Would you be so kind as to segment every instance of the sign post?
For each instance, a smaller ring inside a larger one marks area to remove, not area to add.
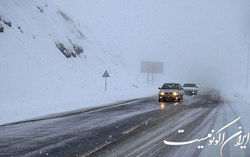
[[[107,89],[107,78],[110,77],[110,76],[107,70],[106,69],[102,77],[104,77],[105,81],[105,92]]]

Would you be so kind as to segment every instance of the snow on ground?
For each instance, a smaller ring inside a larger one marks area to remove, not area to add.
[[[0,0],[0,27],[4,26],[4,32],[0,34],[0,124],[61,112],[110,103],[115,101],[151,95],[157,93],[156,86],[146,84],[144,78],[139,72],[139,65],[130,62],[131,54],[135,53],[139,56],[149,56],[153,60],[159,57],[163,58],[169,68],[165,77],[160,76],[161,80],[174,80],[178,82],[185,80],[187,75],[191,80],[195,79],[206,80],[223,86],[229,82],[225,81],[220,82],[217,76],[224,67],[233,67],[238,71],[238,66],[232,66],[232,60],[228,61],[225,57],[233,55],[245,57],[234,52],[241,52],[238,46],[233,46],[230,55],[226,55],[216,47],[221,47],[222,43],[217,41],[215,45],[207,46],[208,41],[223,37],[227,39],[225,43],[226,47],[225,52],[229,53],[227,45],[234,45],[238,38],[231,30],[238,30],[238,26],[243,24],[237,19],[243,19],[250,9],[242,8],[243,3],[238,3],[232,11],[232,6],[237,2],[225,4],[220,2],[213,3],[207,2],[206,3],[185,1],[185,3],[174,2],[171,6],[166,0],[164,4],[152,2],[143,4],[140,0],[135,3],[113,1],[108,5],[105,0],[100,3],[91,0],[87,1],[47,0]],[[232,98],[233,106],[239,113],[244,115],[243,119],[249,119],[247,110],[250,101],[245,94],[243,99],[233,93],[229,93],[235,96]],[[104,92],[104,81],[102,75],[107,69],[111,76],[108,80],[108,91]],[[213,28],[207,22],[215,19],[213,14],[207,17],[208,13],[222,14],[217,19]],[[171,65],[182,55],[187,61],[183,60],[186,64],[177,64],[177,69]],[[227,28],[229,22],[237,24],[219,33],[218,28]],[[204,40],[203,44],[199,45],[204,36],[210,36],[209,40]],[[145,46],[145,51],[138,52],[140,45]],[[132,43],[127,41],[132,41],[133,50],[125,48]],[[170,38],[160,44],[163,36]],[[228,64],[222,65],[221,59],[227,60]],[[232,68],[228,69],[230,76],[226,77],[231,79]],[[194,27],[193,22],[203,23]],[[219,57],[210,52],[220,53]],[[99,35],[108,41],[100,40]],[[184,14],[178,10],[186,10]],[[233,12],[235,16],[227,16]],[[162,29],[166,31],[162,37]],[[117,39],[117,43],[109,42]],[[160,55],[162,50],[167,53]],[[196,62],[193,66],[189,61]],[[192,42],[188,39],[190,33]],[[219,71],[212,70],[221,67]],[[153,23],[155,16],[158,20]],[[228,34],[234,36],[229,39]],[[194,56],[191,52],[198,52]],[[211,31],[202,31],[207,28]],[[194,50],[191,45],[196,45]],[[101,31],[108,28],[109,31]],[[121,38],[125,34],[125,40]],[[184,41],[185,45],[178,41]],[[200,55],[204,51],[205,56]],[[197,13],[196,8],[201,11]],[[172,77],[171,73],[177,75]],[[236,8],[240,8],[241,12]],[[191,31],[183,31],[185,29]],[[215,49],[207,49],[209,47]],[[235,62],[239,60],[233,59]]]
[[[243,129],[247,132],[250,132],[250,125],[249,121],[250,117],[249,111],[250,105],[250,90],[245,88],[246,89],[243,88],[239,89],[232,89],[232,91],[228,90],[228,91],[223,93],[225,98],[225,105],[228,106],[230,105],[236,113],[238,117],[239,115],[241,118],[240,120],[243,126],[242,125]]]
[[[4,28],[4,32],[0,34],[0,102],[0,124],[27,119],[48,114],[55,113],[104,104],[119,100],[151,95],[158,91],[151,85],[145,85],[144,81],[134,77],[134,75],[128,72],[127,65],[129,61],[124,58],[129,58],[127,55],[118,49],[112,49],[112,47],[106,47],[87,28],[87,26],[74,20],[63,10],[55,5],[52,1],[45,1],[36,0],[32,1],[26,0],[0,0],[0,23]],[[108,80],[108,91],[104,92],[104,81],[102,75],[107,69],[111,76]]]

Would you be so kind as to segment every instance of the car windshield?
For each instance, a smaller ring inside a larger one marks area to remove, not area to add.
[[[194,84],[184,84],[183,87],[198,87]]]
[[[162,88],[163,89],[179,89],[179,85],[177,84],[169,83],[167,83],[163,85]]]

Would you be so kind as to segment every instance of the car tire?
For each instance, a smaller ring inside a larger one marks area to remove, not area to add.
[[[180,97],[178,101],[180,102],[183,101],[183,95],[181,98]]]

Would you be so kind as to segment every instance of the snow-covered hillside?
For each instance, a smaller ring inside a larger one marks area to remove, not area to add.
[[[127,66],[126,53],[116,48],[109,47],[105,47],[102,41],[98,41],[93,32],[83,22],[76,21],[72,18],[63,10],[55,5],[53,1],[37,0],[0,0],[0,24],[4,29],[0,34],[0,115],[0,124],[3,123],[25,119],[43,115],[103,104],[118,100],[152,94],[154,91],[147,90],[148,88],[136,82],[136,78],[128,72]],[[107,69],[112,77],[108,79],[108,91],[104,93],[104,81],[102,75]]]

